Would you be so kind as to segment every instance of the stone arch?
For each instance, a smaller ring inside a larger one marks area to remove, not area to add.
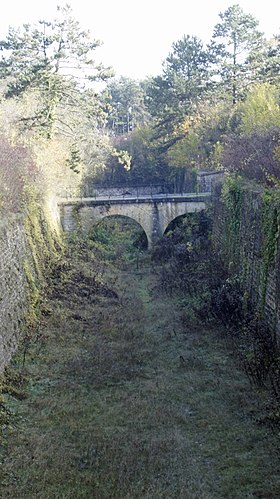
[[[189,203],[184,203],[171,205],[167,204],[163,207],[163,210],[161,224],[161,233],[163,236],[170,224],[175,220],[182,216],[197,213],[205,209],[205,203]]]
[[[161,238],[170,222],[179,216],[184,214],[197,212],[205,209],[206,205],[205,200],[189,198],[181,200],[175,199],[166,200],[144,199],[100,201],[93,199],[77,201],[72,201],[61,203],[60,209],[62,226],[64,230],[69,232],[79,229],[86,232],[96,223],[100,220],[108,216],[116,215],[121,216],[126,216],[134,220],[141,226],[147,237],[149,250]]]
[[[97,205],[83,205],[79,206],[77,213],[80,225],[83,231],[87,232],[91,226],[106,217],[113,216],[125,216],[132,219],[140,225],[145,233],[148,241],[148,247],[152,248],[153,228],[151,209],[149,204],[140,205],[138,204],[107,204]],[[145,210],[142,208],[145,207]]]
[[[178,221],[184,217],[188,216],[192,216],[196,213],[198,213],[198,211],[194,212],[187,212],[180,215],[179,215],[171,220],[166,226],[163,233],[163,237],[166,234],[169,229],[169,228],[174,222]]]
[[[148,243],[148,247],[151,248],[151,240],[150,227],[147,223],[146,217],[142,218],[141,217],[138,209],[132,205],[114,205],[104,204],[106,205],[94,206],[80,206],[78,211],[78,215],[81,227],[83,231],[88,232],[92,226],[105,218],[116,216],[123,216],[135,221],[142,229],[146,235]]]
[[[145,230],[141,224],[134,218],[128,215],[115,213],[116,214],[108,213],[94,222],[93,225],[96,225],[107,219],[118,218],[128,219],[133,221],[142,231],[145,235],[147,243],[147,248],[149,247],[149,243],[148,236]]]

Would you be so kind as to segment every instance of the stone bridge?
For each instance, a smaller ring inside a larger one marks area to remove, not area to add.
[[[207,204],[210,200],[211,193],[188,193],[186,194],[161,194],[137,196],[110,196],[99,198],[60,199],[59,203],[62,226],[65,232],[70,232],[80,229],[85,232],[89,231],[93,225],[106,217],[113,216],[123,216],[131,218],[137,222],[142,227],[146,234],[148,242],[148,247],[152,248],[156,241],[162,237],[166,229],[171,222],[178,217],[184,214],[198,212],[206,209]]]

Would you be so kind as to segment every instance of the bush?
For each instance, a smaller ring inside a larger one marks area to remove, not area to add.
[[[235,136],[231,136],[226,139],[223,155],[223,165],[225,169],[231,172],[238,172],[248,178],[269,185],[273,185],[273,179],[280,181],[280,159],[277,153],[279,148],[280,136],[280,132],[279,128],[274,128],[264,132],[255,132],[249,135]]]

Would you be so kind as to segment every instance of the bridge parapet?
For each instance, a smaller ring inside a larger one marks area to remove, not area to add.
[[[186,201],[193,202],[204,201],[208,200],[211,196],[211,192],[201,192],[197,193],[168,194],[137,195],[139,196],[131,195],[112,196],[110,195],[105,196],[83,197],[79,197],[61,198],[57,201],[59,205],[75,205],[80,204],[89,205],[116,204],[126,204],[160,202],[166,203],[167,202],[181,202]]]

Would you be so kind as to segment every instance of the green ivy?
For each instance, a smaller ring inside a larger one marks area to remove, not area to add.
[[[280,223],[280,192],[277,190],[266,190],[263,195],[262,222],[262,236],[263,240],[262,247],[262,258],[261,281],[261,290],[262,304],[264,304],[266,294],[269,271],[275,266],[276,261]]]
[[[231,265],[236,264],[239,253],[240,243],[240,231],[243,201],[243,182],[241,177],[236,176],[234,177],[229,177],[225,180],[222,191],[222,200],[226,210],[227,221],[226,226],[226,249]]]
[[[242,178],[237,176],[227,178],[224,184],[222,192],[222,200],[226,210],[226,221],[225,228],[226,252],[230,268],[234,270],[238,269],[243,275],[246,278],[250,264],[245,250],[245,258],[242,252],[244,241],[242,241],[242,230],[246,231],[247,241],[249,237],[254,238],[258,229],[255,224],[257,222],[250,222],[250,226],[241,228],[243,210],[254,209],[252,195],[252,191]],[[261,204],[261,225],[259,229],[261,231],[262,239],[260,271],[260,279],[261,313],[263,313],[266,297],[268,278],[270,272],[274,267],[275,269],[280,229],[280,191],[272,188],[260,191]]]

